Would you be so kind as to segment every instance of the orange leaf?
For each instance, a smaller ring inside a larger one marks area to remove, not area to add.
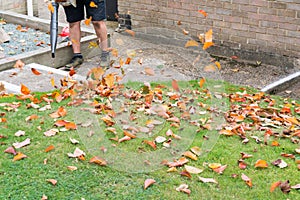
[[[208,166],[209,168],[214,169],[218,168],[222,166],[220,163],[210,163]]]
[[[150,186],[156,182],[154,179],[146,179],[144,183],[144,190],[145,190]]]
[[[57,120],[54,125],[58,127],[60,127],[64,126],[68,123],[70,123],[68,121],[64,120]]]
[[[66,124],[65,127],[66,129],[71,130],[76,130],[77,128],[76,124],[74,122],[70,122]]]
[[[41,75],[41,72],[40,72],[34,68],[31,68],[32,73],[36,75]]]
[[[89,6],[93,8],[97,8],[98,6],[94,3],[96,2],[91,1],[89,5]]]
[[[145,143],[149,145],[150,146],[155,150],[157,147],[154,141],[144,140],[143,143]]]
[[[124,130],[124,135],[127,136],[128,136],[133,139],[136,138],[136,135],[133,134],[129,132]]]
[[[89,26],[91,22],[92,18],[92,16],[89,17],[89,18],[84,21],[85,25]]]
[[[219,70],[221,69],[221,65],[220,62],[216,61],[215,63]]]
[[[72,67],[70,71],[69,72],[69,76],[71,76],[71,77],[76,74],[76,72],[74,68]]]
[[[172,86],[175,91],[179,92],[179,88],[177,80],[173,79],[172,80]]]
[[[184,170],[181,172],[180,173],[181,176],[185,176],[191,179],[192,177],[190,173],[186,170]]]
[[[156,75],[155,74],[155,73],[153,69],[148,67],[145,67],[145,73],[150,76]]]
[[[268,166],[267,162],[264,160],[258,159],[260,160],[257,160],[255,164],[255,168],[267,168]]]
[[[126,32],[132,36],[133,38],[135,36],[135,32],[131,30],[127,29],[124,31]]]
[[[270,188],[270,192],[273,192],[277,187],[281,185],[281,181],[276,181],[278,182],[275,182],[272,184]]]
[[[281,145],[277,142],[279,141],[272,141],[271,146],[279,146]]]
[[[111,73],[107,75],[104,77],[105,82],[108,87],[110,87],[114,86],[115,82],[115,75]]]
[[[48,151],[54,150],[55,147],[52,145],[48,146],[45,150],[45,152],[50,152]]]
[[[213,39],[212,38],[213,30],[211,29],[205,33],[205,42],[212,42]]]
[[[194,47],[192,46],[197,47],[199,46],[199,43],[196,41],[194,40],[190,40],[186,42],[185,46],[186,48],[189,47]]]
[[[224,166],[221,166],[217,168],[216,168],[212,170],[218,173],[218,174],[222,174],[223,172],[227,167],[227,165],[222,165]]]
[[[196,155],[189,151],[187,151],[183,153],[184,156],[189,158],[193,160],[197,160],[198,159]]]
[[[53,3],[48,3],[48,10],[52,13],[54,13],[54,8],[52,4]]]
[[[205,17],[207,17],[207,13],[203,10],[198,10],[199,14],[200,13]]]
[[[27,158],[28,157],[24,154],[20,152],[18,152],[17,155],[14,156],[13,161],[17,161],[23,159],[23,158]]]
[[[29,95],[31,91],[25,86],[26,85],[21,84],[21,93],[25,95]]]
[[[205,82],[206,82],[205,78],[201,78],[199,82],[200,89],[201,88],[202,88]]]
[[[32,114],[34,115],[31,115],[25,118],[27,119],[25,119],[27,122],[30,121],[34,119],[38,119],[38,116],[36,114]]]
[[[93,163],[101,166],[106,166],[107,164],[107,163],[104,159],[97,156],[94,156],[94,157],[90,159],[89,163]]]
[[[205,50],[214,45],[214,43],[212,42],[205,42],[203,46],[203,50]]]
[[[125,62],[125,64],[129,65],[131,61],[131,58],[128,57]]]

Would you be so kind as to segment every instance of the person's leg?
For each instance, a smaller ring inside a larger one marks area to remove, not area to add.
[[[86,8],[87,18],[92,17],[92,21],[99,43],[99,47],[100,47],[102,51],[101,56],[101,61],[100,66],[104,67],[108,67],[109,63],[108,39],[107,36],[107,29],[105,21],[106,19],[106,10],[105,1],[103,0],[93,0],[94,2],[97,6],[95,7],[90,7],[90,4],[91,0],[86,0],[86,5],[85,3]]]
[[[70,70],[73,66],[74,68],[82,64],[83,62],[83,57],[81,54],[80,42],[81,38],[81,33],[80,24],[82,19],[83,21],[84,17],[84,2],[81,0],[79,0],[76,7],[72,6],[72,5],[64,7],[65,13],[67,18],[67,22],[69,22],[69,37],[72,43],[73,55],[73,57],[70,62],[65,67],[66,70]]]
[[[78,22],[69,23],[69,37],[72,43],[73,53],[76,54],[81,53],[80,45],[81,35],[80,25],[80,21],[76,21]]]
[[[99,39],[99,45],[102,50],[106,51],[108,50],[108,46],[107,29],[106,24],[104,20],[100,21],[94,21],[92,22],[98,39]]]

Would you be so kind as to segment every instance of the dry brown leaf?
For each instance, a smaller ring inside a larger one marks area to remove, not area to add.
[[[187,151],[183,153],[184,156],[189,158],[193,160],[198,160],[197,156],[191,152],[189,151]]]
[[[91,1],[89,5],[89,6],[93,8],[97,8],[98,7],[97,4],[96,5],[94,1]]]
[[[74,171],[78,169],[76,166],[67,166],[67,169],[71,171]]]
[[[218,184],[218,183],[215,179],[211,178],[198,177],[201,182],[206,183],[213,183]]]
[[[104,159],[97,156],[95,156],[91,158],[89,162],[89,163],[93,163],[101,166],[106,166],[107,164],[107,163]]]
[[[54,186],[57,184],[57,180],[55,179],[47,179],[46,181],[50,183]]]
[[[192,174],[198,174],[203,172],[203,170],[192,166],[186,165],[184,165],[185,168],[187,172],[191,173]]]
[[[26,138],[28,139],[23,140],[25,141],[13,143],[14,148],[17,148],[15,149],[21,148],[30,144],[30,138]]]
[[[207,17],[207,13],[203,10],[198,10],[199,14],[200,13],[205,17]]]
[[[145,67],[145,70],[144,68],[146,75],[152,76],[156,74],[155,73],[153,69],[149,67]]]
[[[25,131],[19,130],[14,134],[14,135],[18,137],[23,136],[25,135]]]
[[[22,68],[26,65],[25,64],[23,61],[19,60],[17,60],[13,67],[15,68],[22,69],[24,69]]]
[[[194,40],[190,40],[186,42],[185,47],[185,48],[190,47],[198,47],[199,45],[200,44],[196,41]]]
[[[3,151],[5,152],[3,153],[9,153],[14,155],[18,154],[17,153],[14,147],[11,146],[9,147]]]
[[[52,13],[54,13],[54,8],[51,2],[49,2],[48,5],[48,10]]]
[[[201,78],[199,81],[199,85],[201,89],[206,81],[205,78]]]
[[[157,182],[153,179],[146,179],[144,182],[144,190],[145,190],[150,186],[155,183]]]
[[[48,137],[50,137],[55,135],[60,131],[57,129],[51,129],[49,130],[44,132],[44,135]]]
[[[243,173],[242,173],[241,177],[243,181],[245,181],[246,184],[251,188],[253,186],[252,181],[248,176]]]

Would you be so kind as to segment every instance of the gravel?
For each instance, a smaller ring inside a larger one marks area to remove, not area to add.
[[[0,58],[3,58],[8,57],[26,52],[28,52],[49,46],[50,42],[50,35],[41,31],[26,27],[23,27],[19,25],[7,23],[8,24],[2,24],[0,25],[3,29],[10,37],[11,38],[9,42],[2,43],[0,46]]]

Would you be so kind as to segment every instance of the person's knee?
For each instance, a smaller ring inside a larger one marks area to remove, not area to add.
[[[105,26],[105,22],[103,21],[94,21],[92,22],[95,28],[95,29],[99,29]]]
[[[80,25],[80,20],[79,22],[75,22],[69,23],[69,28],[71,29],[77,27],[81,26]]]

